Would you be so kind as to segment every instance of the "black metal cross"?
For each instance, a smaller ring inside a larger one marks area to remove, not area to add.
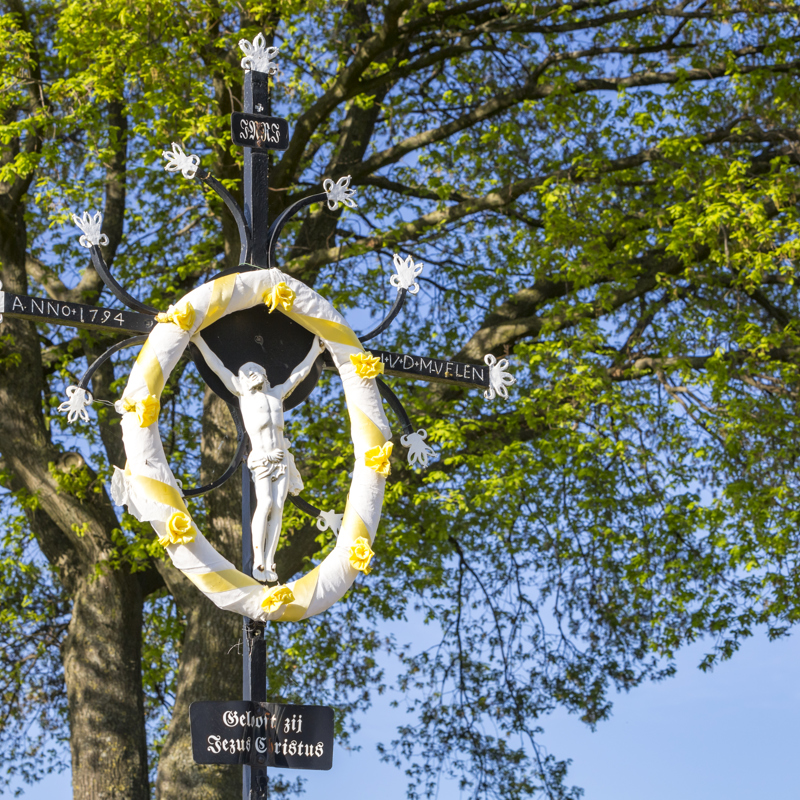
[[[264,49],[261,36],[261,55],[273,51],[260,61],[252,59],[244,77],[244,111],[232,115],[232,141],[244,147],[243,210],[223,185],[199,166],[199,158],[185,155],[178,145],[164,155],[174,160],[167,168],[203,182],[222,198],[237,223],[241,244],[240,264],[228,273],[274,267],[277,238],[286,223],[306,206],[329,199],[328,192],[311,195],[289,206],[270,227],[268,209],[269,151],[289,146],[288,121],[270,116],[269,76],[275,71],[273,48]],[[136,300],[112,276],[101,254],[100,214],[91,219],[87,213],[82,220],[82,243],[90,247],[92,263],[108,289],[128,309],[108,308],[15,294],[0,291],[0,314],[37,322],[134,335],[115,344],[89,366],[77,386],[86,392],[97,367],[121,349],[143,343],[155,326],[158,310]],[[311,333],[287,318],[269,314],[265,307],[256,307],[225,316],[203,331],[203,339],[233,374],[246,361],[261,363],[268,376],[296,365],[308,351]],[[491,356],[484,365],[468,364],[404,353],[368,350],[382,361],[385,375],[426,380],[482,389],[491,397],[495,391],[506,396],[502,386],[513,380],[499,372]],[[236,403],[195,347],[190,351],[199,371],[212,390],[228,401],[236,422],[239,440],[235,455],[225,472],[207,485],[184,491],[187,496],[199,496],[228,480],[242,466],[242,572],[252,572],[251,521],[255,501],[253,484],[246,462],[249,446]],[[245,619],[243,633],[245,639],[243,701],[267,702],[265,623]],[[385,318],[372,330],[359,337],[362,344],[383,333],[400,312],[419,270],[409,258],[405,265],[413,274],[392,282],[398,289],[394,304]],[[267,777],[265,764],[243,766],[243,799],[266,798]],[[334,369],[333,362],[323,353],[311,373],[288,398],[286,408],[296,406],[311,393],[323,368]],[[400,419],[405,436],[415,431],[398,398],[383,381],[378,380],[379,391]],[[322,512],[306,501],[289,497],[302,510],[322,520]],[[249,42],[239,44],[248,52],[256,50]],[[281,344],[264,350],[263,341]],[[395,256],[399,276],[403,263]]]

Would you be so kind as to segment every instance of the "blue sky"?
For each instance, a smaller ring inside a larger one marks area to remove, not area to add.
[[[706,650],[701,643],[679,653],[677,677],[664,682],[646,685],[616,699],[612,720],[602,723],[594,734],[574,717],[557,713],[544,723],[546,744],[555,754],[572,757],[572,782],[584,788],[586,800],[752,800],[756,798],[797,796],[798,744],[800,740],[800,690],[796,666],[800,661],[800,637],[770,643],[763,634],[750,639],[733,659],[716,667],[712,673],[703,673],[695,667]],[[307,798],[324,796],[326,800],[358,800],[379,794],[381,800],[405,800],[405,782],[402,773],[378,761],[374,742],[390,739],[403,714],[382,701],[365,713],[356,741],[362,750],[350,752],[337,748],[331,772],[307,773]],[[52,777],[25,791],[26,800],[53,800],[71,796],[68,774]],[[462,800],[456,784],[442,783],[439,800]]]

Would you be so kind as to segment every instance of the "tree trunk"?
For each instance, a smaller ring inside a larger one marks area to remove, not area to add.
[[[139,581],[126,564],[115,570],[101,566],[115,552],[111,533],[119,524],[103,487],[96,491],[96,478],[79,454],[65,454],[52,444],[42,411],[42,392],[46,385],[42,364],[39,338],[33,324],[12,318],[4,322],[3,332],[8,338],[0,355],[0,429],[0,451],[17,484],[37,499],[35,534],[41,548],[57,570],[60,579],[73,602],[72,617],[64,647],[65,680],[67,689],[75,800],[148,800],[149,792],[140,659],[141,651],[142,597]],[[17,293],[26,293],[25,253],[27,240],[23,204],[0,206],[0,261],[5,288]]]
[[[149,791],[141,680],[142,595],[133,574],[116,571],[94,577],[90,572],[80,583],[74,599],[72,617],[64,647],[64,666],[69,706],[74,800],[149,800]]]
[[[193,762],[189,721],[189,705],[196,701],[226,701],[242,699],[241,617],[217,608],[174,568],[165,564],[162,569],[165,579],[186,617],[186,626],[180,660],[177,694],[167,737],[160,759],[156,789],[157,800],[217,800],[241,795],[241,769],[229,766],[199,766]],[[208,522],[204,534],[225,557],[235,564],[240,564],[241,540],[241,483],[236,476],[207,496]],[[223,471],[229,462],[236,440],[236,432],[225,403],[207,390],[204,403],[201,480],[208,482]]]

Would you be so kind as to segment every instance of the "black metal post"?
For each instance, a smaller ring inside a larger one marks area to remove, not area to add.
[[[244,215],[250,238],[247,262],[260,267],[267,267],[267,234],[269,227],[269,157],[267,152],[245,147],[243,183]],[[245,618],[243,624],[243,699],[258,702],[266,702],[266,657],[265,624]],[[248,575],[252,574],[253,560],[251,520],[256,501],[255,490],[248,467],[242,464],[242,571]],[[270,107],[268,74],[247,71],[244,80],[244,113],[267,114]],[[268,778],[266,764],[262,767],[244,765],[243,770],[243,800],[260,800],[267,797]]]
[[[247,257],[248,262],[260,267],[267,267],[267,236],[269,225],[269,153],[265,150],[256,150],[245,146],[243,184],[245,221],[250,231],[250,250]],[[247,71],[244,80],[244,112],[267,115],[270,108],[269,79],[266,73]]]
[[[258,702],[266,702],[266,648],[264,623],[243,618],[243,699]],[[242,464],[242,571],[246,574],[251,574],[253,565],[251,520],[255,502],[255,490],[247,464]],[[264,761],[264,768],[245,764],[243,768],[243,800],[260,800],[267,797],[267,779],[266,756],[260,756]]]

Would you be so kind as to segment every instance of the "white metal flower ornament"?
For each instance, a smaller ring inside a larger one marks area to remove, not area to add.
[[[316,526],[321,532],[330,529],[334,534],[338,536],[344,514],[338,514],[333,510],[328,511],[321,511],[316,521]]]
[[[408,449],[408,463],[413,466],[418,465],[422,468],[427,467],[430,458],[435,457],[436,453],[434,449],[424,442],[427,437],[427,430],[421,429],[417,431],[402,436],[400,440],[402,445]]]
[[[335,210],[339,201],[350,208],[356,208],[356,203],[352,198],[355,194],[355,190],[349,188],[351,176],[347,176],[339,179],[336,183],[331,179],[327,179],[323,181],[323,188],[327,195],[327,205],[330,210]]]
[[[505,358],[497,360],[495,356],[491,354],[487,354],[484,358],[484,362],[490,367],[490,388],[483,393],[486,400],[492,400],[495,396],[499,396],[504,399],[508,399],[508,391],[506,387],[516,384],[516,380],[507,370],[509,366],[509,361]]]
[[[280,70],[274,60],[278,54],[278,47],[266,47],[266,40],[261,32],[254,39],[252,43],[246,39],[240,40],[238,44],[241,50],[245,53],[245,57],[241,60],[242,69],[274,75]]]
[[[86,409],[93,401],[93,397],[91,393],[81,387],[72,385],[66,389],[67,400],[58,406],[59,412],[68,414],[67,418],[69,423],[73,423],[79,416],[85,423],[89,421],[88,411]]]
[[[393,259],[395,268],[398,273],[390,277],[390,284],[397,289],[405,289],[411,294],[416,294],[419,290],[419,286],[415,279],[423,272],[424,264],[422,263],[415,264],[410,254],[404,261],[398,254],[394,254]]]
[[[193,179],[200,164],[200,158],[196,155],[187,155],[178,144],[173,142],[172,145],[172,150],[163,150],[162,155],[167,161],[164,169],[169,172],[175,172],[180,171],[184,178]]]
[[[79,240],[80,244],[84,247],[89,248],[95,245],[106,245],[110,242],[106,234],[101,233],[102,217],[100,212],[95,213],[93,216],[87,211],[80,217],[74,213],[72,217],[74,223],[83,233]]]

